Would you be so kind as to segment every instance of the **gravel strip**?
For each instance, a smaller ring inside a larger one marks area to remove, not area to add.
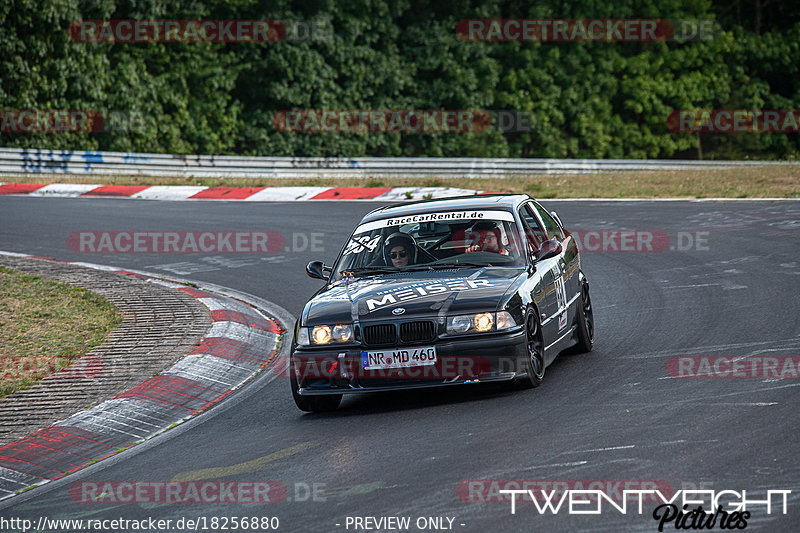
[[[198,345],[212,324],[209,309],[195,298],[179,291],[127,275],[97,270],[77,265],[44,260],[0,255],[0,265],[36,275],[65,282],[89,290],[117,306],[123,316],[123,322],[111,332],[105,343],[85,355],[91,370],[61,372],[43,379],[39,384],[0,399],[0,446],[11,442],[109,399],[139,384],[172,365]]]

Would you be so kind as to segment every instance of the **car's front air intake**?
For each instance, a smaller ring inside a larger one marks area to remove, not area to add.
[[[365,344],[372,345],[393,344],[397,342],[396,329],[394,324],[379,324],[375,325],[368,325],[363,328],[363,340]]]
[[[429,341],[435,339],[435,331],[434,322],[430,321],[418,321],[414,322],[400,323],[400,337],[402,342]]]

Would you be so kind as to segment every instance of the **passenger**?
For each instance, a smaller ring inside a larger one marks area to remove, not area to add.
[[[470,231],[471,231],[474,243],[466,248],[465,252],[469,253],[474,252],[483,252],[498,253],[502,255],[509,255],[509,251],[504,248],[500,245],[501,237],[501,233],[499,228],[495,222],[485,221],[475,224]]]
[[[383,250],[384,261],[387,266],[402,267],[415,264],[417,247],[414,239],[411,235],[400,232],[396,232],[391,235],[385,240]]]

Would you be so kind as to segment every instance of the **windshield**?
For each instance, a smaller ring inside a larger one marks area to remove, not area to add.
[[[511,212],[495,210],[477,211],[459,211],[434,212],[376,220],[360,225],[346,244],[334,274],[334,279],[340,279],[346,271],[356,274],[380,273],[409,270],[424,270],[457,266],[520,266],[525,264],[520,238]]]

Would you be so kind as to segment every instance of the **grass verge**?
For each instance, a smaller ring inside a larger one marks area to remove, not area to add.
[[[122,316],[114,305],[87,290],[0,266],[0,338],[0,397],[30,387],[46,376],[70,366],[73,361],[83,356],[93,348],[103,343],[110,331],[122,321]]]
[[[526,193],[538,198],[701,198],[715,197],[746,198],[772,197],[791,198],[800,196],[800,164],[720,169],[604,172],[589,174],[564,175],[560,174],[499,177],[495,178],[423,177],[416,176],[349,178],[313,178],[291,179],[263,178],[219,178],[132,176],[74,176],[55,174],[43,176],[0,177],[0,183],[84,183],[106,185],[189,185],[243,187],[309,186],[364,187],[455,187],[496,192]]]

